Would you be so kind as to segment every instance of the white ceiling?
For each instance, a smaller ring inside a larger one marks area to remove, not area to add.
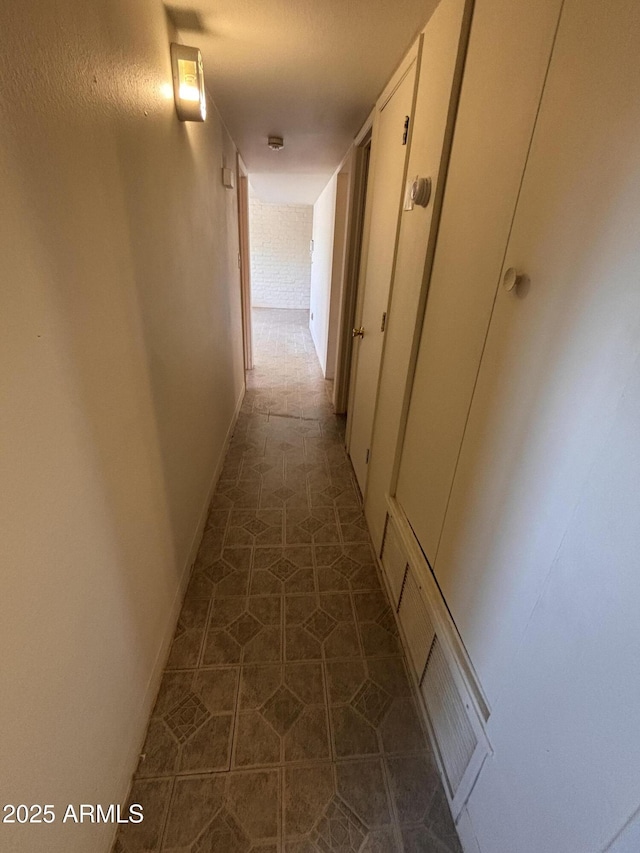
[[[391,74],[437,4],[437,0],[170,0],[170,12],[184,42],[202,49],[207,86],[247,166],[254,191],[264,201],[312,203],[339,164]],[[267,135],[283,135],[285,148],[277,153],[267,147]]]

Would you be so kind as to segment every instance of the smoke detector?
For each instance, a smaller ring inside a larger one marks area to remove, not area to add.
[[[268,147],[273,150],[277,151],[282,149],[284,146],[283,138],[278,136],[268,136]]]

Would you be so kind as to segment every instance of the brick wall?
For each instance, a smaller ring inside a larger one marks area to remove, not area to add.
[[[263,203],[254,197],[249,199],[252,304],[256,307],[299,309],[309,309],[311,265],[310,246],[312,231],[313,206],[305,205],[282,205]]]

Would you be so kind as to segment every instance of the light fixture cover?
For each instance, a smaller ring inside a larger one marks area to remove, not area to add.
[[[268,146],[273,150],[281,150],[284,146],[283,138],[278,136],[268,136]]]
[[[204,121],[206,117],[206,98],[202,59],[200,49],[175,43],[171,43],[171,54],[174,94],[177,115],[181,121]]]

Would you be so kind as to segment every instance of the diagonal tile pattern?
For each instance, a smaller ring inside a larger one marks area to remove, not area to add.
[[[367,829],[358,818],[340,798],[335,796],[311,834],[311,839],[319,849],[328,853],[332,851],[344,851],[344,853],[358,853],[367,835]]]
[[[354,708],[374,727],[378,726],[385,716],[387,711],[391,704],[391,697],[387,692],[373,681],[368,680],[361,688],[356,695],[352,703]]]
[[[337,623],[334,618],[323,610],[318,608],[311,615],[303,624],[304,628],[320,640],[324,640],[330,635]]]
[[[305,311],[254,310],[255,368],[247,377],[247,391],[212,504],[132,788],[131,801],[144,805],[144,823],[121,826],[115,845],[116,853],[444,853],[462,853],[422,725],[392,613],[371,549],[357,489],[343,443],[343,421],[334,415],[309,334]]]
[[[165,716],[165,721],[177,740],[181,743],[186,742],[210,716],[206,707],[194,693],[189,693]]]
[[[265,704],[261,710],[264,717],[280,735],[286,734],[299,716],[302,710],[302,705],[286,686],[280,686],[277,691]]]

